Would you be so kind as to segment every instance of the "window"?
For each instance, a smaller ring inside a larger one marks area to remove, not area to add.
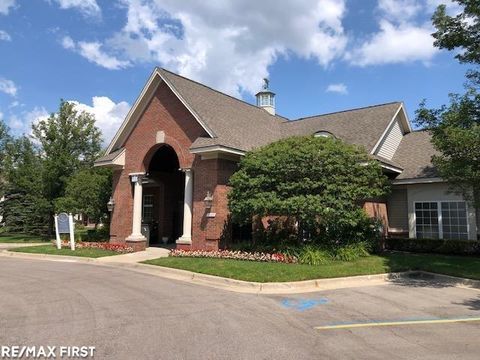
[[[443,239],[468,239],[468,230],[467,217],[466,202],[442,202],[441,205],[442,217]]]
[[[261,94],[259,97],[258,101],[258,105],[261,106],[274,106],[274,99],[272,95],[268,94]]]
[[[151,222],[153,219],[153,195],[144,195],[143,198],[143,213],[142,217],[144,222]]]
[[[315,137],[334,137],[333,134],[327,131],[319,131],[314,134]]]
[[[468,228],[467,207],[465,202],[461,201],[447,201],[443,202],[415,202],[416,233],[417,238],[450,239],[468,239]]]
[[[415,203],[416,229],[417,238],[427,238],[438,239],[439,237],[438,206],[437,202],[421,202],[419,203]]]

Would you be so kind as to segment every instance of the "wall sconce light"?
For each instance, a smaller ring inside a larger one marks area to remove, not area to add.
[[[107,204],[107,208],[109,212],[113,212],[113,210],[115,206],[115,202],[113,198],[111,196]]]
[[[204,199],[204,204],[206,209],[211,209],[211,208],[213,204],[213,196],[210,191],[207,191],[206,197]]]

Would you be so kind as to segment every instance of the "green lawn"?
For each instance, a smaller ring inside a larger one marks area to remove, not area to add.
[[[109,250],[97,249],[85,248],[77,249],[73,251],[67,248],[63,248],[59,250],[53,245],[39,245],[41,246],[22,247],[11,249],[9,251],[26,253],[39,254],[60,255],[64,255],[84,257],[97,258],[101,257],[108,256],[118,255],[118,253]]]
[[[263,282],[277,282],[296,281],[312,279],[329,278],[403,271],[412,270],[421,270],[474,279],[480,279],[480,258],[453,256],[426,254],[391,253],[386,255],[365,257],[352,262],[333,261],[329,264],[317,266],[294,264],[268,263],[223,259],[201,258],[184,258],[172,257],[149,260],[143,263],[187,270],[200,273],[214,275],[248,281]]]
[[[21,234],[0,234],[0,243],[35,243],[48,241],[48,239],[43,237],[33,235]]]

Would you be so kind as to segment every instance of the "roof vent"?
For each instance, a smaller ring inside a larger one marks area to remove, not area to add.
[[[262,90],[260,91],[256,94],[257,104],[258,107],[262,108],[272,115],[275,115],[275,93],[271,92],[269,88],[269,79],[265,78],[263,79],[264,83]]]

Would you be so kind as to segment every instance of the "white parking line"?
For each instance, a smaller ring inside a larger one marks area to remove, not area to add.
[[[438,319],[418,320],[409,320],[386,322],[371,322],[355,323],[343,324],[320,326],[314,328],[317,330],[328,330],[339,329],[356,328],[367,327],[390,326],[415,325],[428,324],[456,323],[459,322],[475,322],[480,321],[480,317],[469,317],[467,318]]]

